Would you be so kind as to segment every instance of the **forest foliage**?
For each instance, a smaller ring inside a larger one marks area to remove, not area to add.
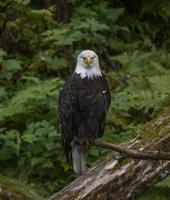
[[[170,2],[166,0],[116,0],[110,1],[106,0],[94,1],[87,0],[83,1],[77,0],[41,0],[37,1],[25,0],[0,0],[0,30],[1,34],[0,41],[0,171],[4,176],[15,179],[34,188],[38,191],[43,191],[44,196],[59,190],[75,178],[74,174],[65,160],[60,141],[60,133],[57,109],[57,100],[59,91],[64,81],[74,69],[78,53],[85,49],[93,49],[99,56],[101,67],[107,77],[112,94],[112,101],[110,110],[107,117],[106,128],[104,139],[113,142],[122,142],[134,137],[145,123],[152,118],[166,105],[170,105],[170,92],[169,88],[170,82],[170,32],[169,28],[170,18]],[[155,186],[161,188],[158,193],[157,188],[152,190],[143,198],[166,200],[166,191],[170,189],[170,180],[166,184]],[[92,148],[88,156],[89,166],[96,164],[108,151]]]

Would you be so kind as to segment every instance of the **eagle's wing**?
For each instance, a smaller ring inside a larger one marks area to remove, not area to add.
[[[102,137],[104,133],[105,125],[105,121],[106,115],[109,109],[111,101],[111,96],[107,81],[105,78],[105,77],[103,74],[102,81],[102,92],[104,105],[102,107],[102,116],[103,116],[100,122],[100,129],[98,137]]]
[[[72,77],[66,81],[63,87],[60,91],[58,107],[60,123],[61,125],[61,140],[65,153],[66,157],[69,162],[71,162],[71,143],[74,138],[75,134],[73,128],[73,115],[75,111],[77,102],[77,96],[76,91],[74,87],[74,83]]]

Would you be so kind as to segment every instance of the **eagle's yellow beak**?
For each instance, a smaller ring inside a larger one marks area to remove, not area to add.
[[[86,57],[84,58],[84,62],[87,66],[88,65],[92,64],[92,60],[93,62],[92,57]]]

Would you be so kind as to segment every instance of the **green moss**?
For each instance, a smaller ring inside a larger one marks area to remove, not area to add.
[[[167,107],[163,109],[163,110],[157,117],[146,124],[140,132],[140,134],[138,137],[138,138],[134,144],[131,148],[132,149],[136,149],[136,150],[140,149],[143,145],[149,142],[149,146],[147,146],[147,149],[150,150],[160,150],[157,147],[158,142],[163,138],[169,138],[170,136],[169,128],[170,126],[170,107]],[[127,163],[128,163],[131,158],[127,158],[123,157],[122,158],[118,160],[118,163],[114,169],[113,168],[114,171],[120,168]],[[168,139],[168,144],[164,145],[161,145],[161,150],[162,150],[168,151],[169,146],[169,141]],[[114,155],[112,155],[111,158],[112,160]]]
[[[141,129],[140,136],[140,142],[135,144],[135,145],[132,147],[137,149],[142,145],[143,145],[149,141],[147,140],[150,140],[149,147],[149,149],[154,149],[155,145],[154,144],[158,142],[164,137],[169,136],[169,132],[170,118],[170,107],[165,107],[162,112],[153,120],[147,123],[146,124],[142,130]]]
[[[35,192],[34,191],[32,188],[18,181],[13,180],[5,177],[6,176],[0,175],[0,188],[1,188],[5,191],[10,193],[14,198],[15,196],[15,199],[20,200],[43,200],[44,198],[39,195]]]

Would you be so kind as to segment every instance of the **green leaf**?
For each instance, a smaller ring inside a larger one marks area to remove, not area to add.
[[[28,5],[30,2],[30,0],[13,0],[16,2],[23,5]]]
[[[44,157],[33,157],[31,160],[31,166],[34,167],[38,165],[43,164],[45,159]]]
[[[22,62],[18,60],[12,59],[10,59],[8,60],[3,63],[3,68],[4,66],[5,70],[10,71],[16,71],[20,70],[22,66],[21,67]]]

